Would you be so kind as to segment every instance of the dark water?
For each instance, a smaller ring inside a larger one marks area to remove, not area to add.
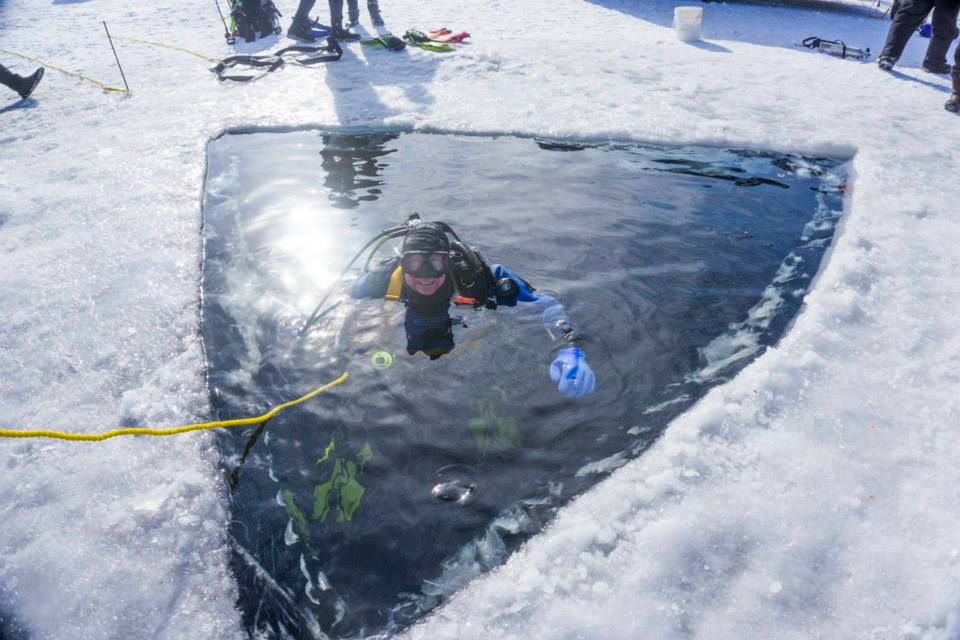
[[[210,144],[206,200],[203,327],[211,395],[220,419],[258,414],[349,371],[349,381],[272,419],[264,429],[224,430],[219,435],[233,518],[230,530],[245,622],[264,637],[365,637],[408,625],[474,576],[501,563],[510,552],[549,521],[558,507],[646,449],[667,424],[713,385],[727,379],[783,334],[819,265],[841,212],[844,168],[838,161],[706,148],[659,148],[628,144],[575,144],[541,140],[413,134],[330,135],[308,132],[224,136]],[[379,300],[356,301],[342,296],[357,272],[341,281],[320,320],[302,337],[297,332],[354,253],[380,230],[401,222],[412,212],[449,223],[468,243],[560,299],[585,339],[585,353],[599,380],[596,395],[572,401],[559,395],[547,374],[555,350],[533,306],[462,312],[467,327],[456,328],[456,350],[436,361],[406,354],[401,305]],[[470,490],[462,501],[441,500],[430,493],[436,485]]]
[[[28,636],[25,629],[21,626],[15,618],[5,613],[3,609],[0,609],[0,640],[26,640]]]

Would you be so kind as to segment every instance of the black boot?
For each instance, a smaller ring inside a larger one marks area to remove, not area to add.
[[[951,112],[956,113],[960,112],[960,93],[954,91],[944,106],[946,110]]]
[[[308,20],[303,18],[299,18],[295,16],[292,21],[290,26],[287,31],[287,34],[290,38],[305,42],[315,42],[316,38],[311,32],[310,24]]]
[[[347,42],[359,40],[361,36],[358,34],[350,31],[343,28],[341,24],[337,23],[332,25],[331,37],[339,41],[345,41]]]
[[[951,73],[952,77],[952,94],[944,106],[945,110],[955,113],[960,112],[960,65],[954,65]]]
[[[923,70],[929,73],[942,75],[951,73],[952,69],[952,65],[951,65],[945,61],[935,62],[925,62],[921,65]]]
[[[25,99],[30,96],[37,86],[42,78],[45,70],[44,67],[40,67],[31,75],[23,78],[17,91],[21,98]]]

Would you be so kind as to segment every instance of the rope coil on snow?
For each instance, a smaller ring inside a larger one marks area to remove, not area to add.
[[[126,435],[170,436],[193,431],[242,426],[266,422],[283,410],[303,402],[334,386],[338,385],[347,379],[349,374],[345,372],[338,378],[298,398],[278,405],[262,415],[251,417],[195,424],[163,429],[141,427],[121,428],[97,434],[71,433],[52,430],[20,430],[0,429],[0,438],[48,438],[72,441],[92,441],[97,442],[118,436]]]

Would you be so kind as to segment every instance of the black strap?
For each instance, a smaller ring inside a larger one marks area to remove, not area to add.
[[[212,69],[221,81],[227,80],[241,82],[251,81],[259,78],[283,66],[284,61],[281,57],[246,55],[234,55],[226,58],[222,60]],[[266,68],[265,72],[255,75],[229,75],[225,74],[226,70],[234,68],[238,66],[246,66],[258,68]]]
[[[318,47],[307,47],[294,45],[286,49],[291,50],[300,51],[311,55],[294,58],[293,62],[305,66],[321,63],[333,62],[341,59],[343,51],[337,40],[333,38],[329,38],[326,45]]]
[[[225,58],[217,63],[211,70],[216,73],[219,80],[226,81],[246,82],[258,79],[282,67],[287,62],[283,55],[294,54],[309,54],[292,59],[292,62],[305,66],[320,63],[332,62],[340,60],[342,56],[342,49],[336,39],[330,38],[325,45],[310,46],[306,45],[295,45],[286,47],[270,54],[262,55],[236,55]],[[243,66],[265,70],[261,73],[249,75],[243,74],[227,74],[226,71]]]

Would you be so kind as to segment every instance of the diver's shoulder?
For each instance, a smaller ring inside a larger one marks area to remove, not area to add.
[[[392,256],[380,261],[371,269],[362,273],[354,285],[350,295],[354,298],[382,298],[387,294],[391,279],[394,273],[399,267],[400,257]]]

